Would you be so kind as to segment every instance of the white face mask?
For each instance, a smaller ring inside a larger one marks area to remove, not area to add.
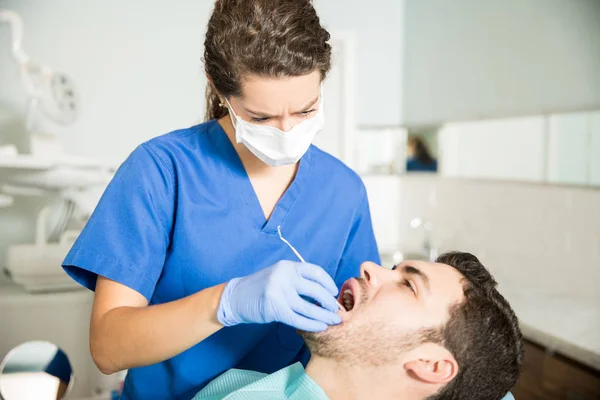
[[[258,158],[265,163],[271,166],[277,166],[293,164],[297,162],[307,151],[317,133],[320,132],[324,125],[323,100],[322,87],[319,102],[319,108],[315,115],[309,119],[300,122],[294,126],[288,132],[284,132],[275,127],[250,123],[237,116],[227,99],[225,99],[229,108],[230,117],[235,129],[237,143],[242,143]]]

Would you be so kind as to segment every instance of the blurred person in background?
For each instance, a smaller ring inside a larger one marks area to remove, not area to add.
[[[417,136],[409,136],[407,144],[407,159],[406,168],[407,172],[437,172],[437,160],[432,155],[427,145],[423,139]]]

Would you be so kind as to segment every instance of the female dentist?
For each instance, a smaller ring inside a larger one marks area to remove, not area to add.
[[[233,367],[270,373],[298,361],[307,361],[309,355],[295,330],[320,331],[341,321],[335,296],[344,280],[357,275],[362,261],[379,262],[364,185],[358,176],[339,161],[310,144],[324,123],[322,83],[331,65],[330,35],[322,26],[310,0],[217,0],[206,32],[204,62],[209,84],[207,91],[207,122],[155,138],[137,147],[120,168],[63,264],[68,275],[95,292],[90,331],[90,349],[97,366],[106,374],[128,369],[122,399],[189,399],[216,376]],[[308,263],[299,262],[291,244]]]

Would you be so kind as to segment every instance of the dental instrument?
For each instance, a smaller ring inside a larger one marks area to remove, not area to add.
[[[283,242],[287,244],[290,249],[291,249],[301,262],[306,263],[306,262],[302,256],[300,254],[293,246],[293,245],[282,236],[281,230],[281,226],[278,226],[277,228],[279,237]]]
[[[277,227],[279,237],[294,253],[298,258],[301,262],[306,263],[304,259],[291,243],[282,236],[281,230],[281,226]],[[336,302],[340,310],[345,311],[345,308],[336,300]]]

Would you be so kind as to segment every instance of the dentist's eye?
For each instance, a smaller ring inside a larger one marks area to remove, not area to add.
[[[251,120],[251,122],[256,123],[258,124],[263,123],[269,120],[270,119],[269,117],[259,118],[252,117]]]
[[[306,117],[307,116],[308,116],[317,110],[312,109],[310,110],[304,111],[300,113],[301,115]]]

